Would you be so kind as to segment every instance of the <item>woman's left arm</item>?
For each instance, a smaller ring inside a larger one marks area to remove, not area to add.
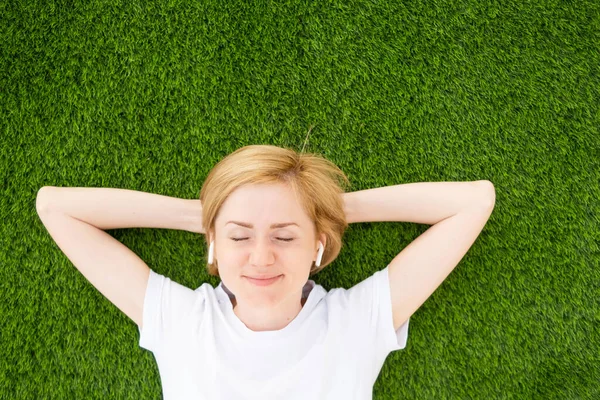
[[[433,225],[456,214],[462,210],[489,206],[495,204],[495,187],[489,180],[477,180],[479,181],[455,182],[425,182],[402,184],[351,192],[343,194],[344,204],[348,223],[367,222],[409,222]]]

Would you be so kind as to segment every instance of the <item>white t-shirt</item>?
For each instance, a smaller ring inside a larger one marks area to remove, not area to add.
[[[282,330],[253,332],[234,314],[231,299],[234,295],[221,283],[215,288],[206,282],[194,291],[151,270],[144,300],[143,319],[139,345],[153,353],[160,373],[164,400],[208,399],[213,400],[328,399],[371,400],[373,386],[389,353],[406,347],[409,319],[398,330],[394,332],[388,272],[388,266],[349,289],[337,288],[328,291],[309,279],[303,289],[303,296],[308,298],[300,313]]]

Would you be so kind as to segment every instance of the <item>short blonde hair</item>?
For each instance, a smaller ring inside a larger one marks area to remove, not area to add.
[[[223,203],[232,192],[242,185],[253,184],[284,183],[290,187],[306,213],[314,223],[316,239],[322,233],[326,235],[327,240],[320,266],[316,268],[314,261],[310,271],[310,276],[317,273],[337,258],[342,247],[342,237],[348,226],[345,213],[342,195],[344,191],[343,184],[351,185],[348,178],[335,164],[319,155],[312,153],[299,153],[292,149],[268,145],[249,145],[236,150],[217,163],[209,173],[201,188],[200,197],[202,208],[202,224],[206,233],[205,238],[209,247],[209,232],[214,233],[216,217]],[[209,275],[219,276],[217,261],[207,265]]]

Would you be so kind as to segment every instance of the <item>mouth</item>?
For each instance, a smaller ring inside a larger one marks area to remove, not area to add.
[[[283,275],[279,275],[274,277],[265,279],[255,278],[244,276],[249,282],[255,284],[253,285],[262,286],[267,286],[272,284],[279,280],[282,276]]]

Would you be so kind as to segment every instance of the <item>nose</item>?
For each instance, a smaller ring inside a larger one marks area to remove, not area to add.
[[[251,249],[251,253],[250,264],[257,266],[263,266],[272,264],[274,261],[274,253],[272,249],[272,243],[267,239],[258,239],[255,246]]]

